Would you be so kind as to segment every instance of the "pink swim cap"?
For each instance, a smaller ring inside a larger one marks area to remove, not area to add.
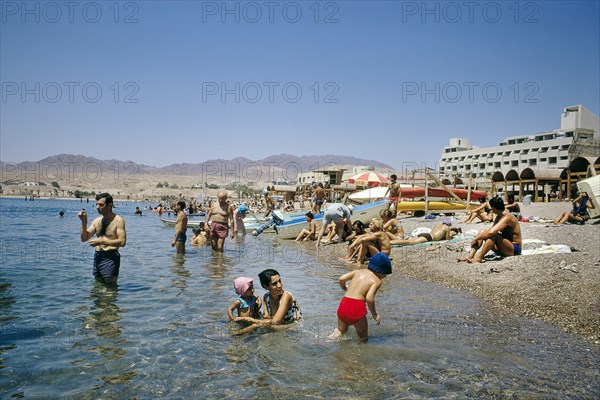
[[[238,295],[242,295],[245,291],[247,291],[253,281],[253,279],[245,277],[240,277],[234,280],[234,288],[236,292]]]

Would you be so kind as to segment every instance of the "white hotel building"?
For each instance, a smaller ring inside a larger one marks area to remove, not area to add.
[[[560,129],[530,135],[507,137],[496,146],[481,148],[471,145],[467,138],[451,138],[448,146],[444,147],[439,164],[439,173],[443,180],[448,183],[473,178],[477,181],[486,180],[494,183],[493,192],[498,187],[504,185],[504,191],[511,184],[510,190],[521,197],[528,192],[537,198],[541,183],[551,184],[563,194],[563,188],[569,196],[571,182],[587,172],[588,165],[600,170],[600,121],[599,117],[581,105],[565,107],[561,117]]]

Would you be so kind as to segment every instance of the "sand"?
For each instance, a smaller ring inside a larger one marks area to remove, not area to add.
[[[542,320],[562,327],[565,331],[581,335],[595,344],[600,344],[600,224],[596,218],[583,225],[558,225],[539,223],[521,223],[524,239],[540,239],[549,244],[566,244],[574,250],[569,254],[537,254],[507,258],[476,264],[457,262],[457,257],[465,256],[464,245],[470,241],[406,248],[392,248],[394,272],[410,278],[434,282],[450,287],[468,291],[496,307],[499,311]],[[537,203],[522,207],[522,212],[525,217],[533,216],[553,218],[564,210],[570,210],[570,203]],[[400,217],[407,234],[417,227],[430,227],[442,221],[442,216],[435,221],[426,221],[422,218]],[[464,231],[489,227],[490,223],[466,224],[458,222],[453,226],[461,226]],[[539,244],[524,245],[524,249],[539,248]],[[458,221],[463,219],[464,213],[459,213],[453,217]]]

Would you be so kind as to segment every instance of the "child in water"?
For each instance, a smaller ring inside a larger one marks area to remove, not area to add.
[[[337,312],[338,318],[338,327],[330,336],[330,338],[337,338],[346,333],[350,325],[354,326],[361,341],[368,341],[367,305],[378,326],[381,320],[381,316],[377,312],[375,306],[375,296],[382,283],[382,279],[392,273],[390,258],[384,253],[379,252],[373,255],[370,260],[368,265],[368,269],[358,269],[343,275],[339,278],[339,284],[346,292],[340,304]],[[347,287],[346,282],[350,280],[351,281]]]
[[[254,294],[253,279],[245,277],[240,277],[234,280],[234,289],[239,296],[230,306],[227,311],[229,319],[233,321],[236,317],[232,313],[237,310],[238,317],[245,317],[258,318],[259,311],[262,305],[260,297]]]

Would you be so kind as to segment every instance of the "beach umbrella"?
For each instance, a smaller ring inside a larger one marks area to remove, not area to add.
[[[370,187],[375,187],[380,185],[383,183],[389,183],[389,180],[384,176],[380,174],[372,172],[363,172],[349,178],[348,182],[352,184],[358,184],[363,183]]]

